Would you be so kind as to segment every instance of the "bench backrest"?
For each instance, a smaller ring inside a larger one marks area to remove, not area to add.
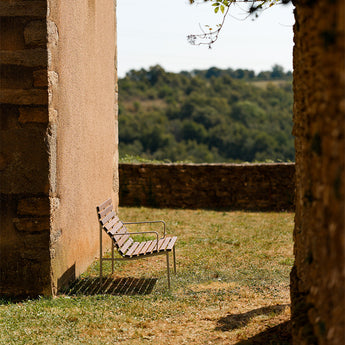
[[[119,252],[123,255],[126,250],[133,242],[133,240],[127,232],[126,226],[121,222],[119,218],[116,214],[113,207],[111,199],[109,199],[102,203],[101,205],[97,206],[97,210],[100,223],[104,231],[111,237],[115,244]]]

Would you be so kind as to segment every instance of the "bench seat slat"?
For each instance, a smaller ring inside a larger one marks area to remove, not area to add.
[[[126,234],[122,236],[117,240],[117,243],[118,247],[122,247],[123,244],[127,241],[130,236],[129,234]]]
[[[147,249],[147,252],[145,253],[152,253],[155,248],[156,250],[157,246],[157,240],[153,240],[151,244]]]
[[[145,246],[146,242],[145,240],[145,242],[141,242],[136,249],[132,255],[135,256],[139,255],[140,252],[143,247]]]
[[[152,240],[149,240],[149,242],[148,240],[142,248],[139,254],[140,255],[145,255],[147,251],[147,250],[151,244],[152,242]]]
[[[119,231],[123,228],[123,224],[121,222],[117,222],[114,226],[109,229],[108,232],[109,233],[113,235],[114,235],[119,232],[121,232]]]
[[[112,200],[110,198],[108,199],[102,203],[102,204],[97,207],[98,211],[101,211],[105,208],[111,204],[112,204]]]
[[[161,251],[166,250],[166,248],[168,244],[170,241],[170,237],[166,237],[164,241],[162,243],[159,249]]]
[[[122,254],[122,255],[126,255],[125,254],[127,250],[131,245],[134,242],[132,238],[130,237],[128,240],[119,250]]]
[[[106,230],[107,231],[108,231],[115,225],[118,220],[116,218],[118,217],[114,217],[114,218],[110,220],[107,224],[104,225],[104,227]]]
[[[175,236],[173,237],[171,237],[170,241],[166,249],[168,251],[172,250],[172,249],[174,246],[177,239],[177,237]]]
[[[139,244],[139,242],[134,242],[133,244],[129,249],[126,254],[126,256],[132,256],[132,254],[135,250]]]
[[[100,220],[101,219],[107,214],[113,210],[113,206],[111,203],[108,207],[103,210],[98,212],[99,216]]]
[[[116,217],[116,215],[114,211],[111,211],[111,212],[107,214],[104,218],[100,219],[100,221],[102,224],[103,225],[104,225],[111,219],[115,217]]]
[[[158,251],[160,251],[163,244],[165,240],[165,238],[161,238],[158,243]]]

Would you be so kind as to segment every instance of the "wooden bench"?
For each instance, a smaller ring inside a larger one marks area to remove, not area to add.
[[[167,270],[168,286],[170,290],[170,275],[169,254],[172,250],[173,254],[174,272],[176,275],[176,267],[175,244],[177,237],[175,236],[166,236],[166,226],[165,222],[161,220],[155,221],[131,222],[122,222],[116,214],[113,207],[111,199],[108,199],[100,205],[97,208],[98,217],[100,222],[100,280],[102,284],[102,262],[106,260],[112,260],[112,274],[114,271],[114,260],[127,260],[145,258],[158,255],[166,255],[167,265]],[[163,227],[163,235],[160,239],[157,231],[151,231],[129,232],[126,227],[126,225],[133,224],[151,224],[153,223],[161,223]],[[107,258],[103,257],[102,248],[102,236],[104,230],[109,235],[112,240],[111,258]],[[150,234],[154,235],[155,239],[146,241],[135,241],[132,237],[132,235],[140,235],[143,234]],[[114,249],[115,247],[122,258],[114,258]]]

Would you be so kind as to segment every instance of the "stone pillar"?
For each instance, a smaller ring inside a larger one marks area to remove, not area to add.
[[[291,275],[292,320],[293,343],[297,345],[309,344],[332,345],[345,344],[345,234],[344,221],[345,205],[344,201],[345,127],[345,9],[343,0],[323,1],[296,0],[294,36],[295,43],[294,52],[294,129],[296,152],[296,211],[294,235],[294,245],[295,262]]]
[[[0,23],[1,29],[0,48],[1,70],[0,175],[1,219],[0,246],[0,295],[22,296],[55,294],[58,289],[80,274],[92,261],[98,253],[98,227],[95,207],[111,195],[116,206],[118,185],[117,162],[116,22],[115,15],[115,2],[106,0],[75,2],[59,0],[12,0],[0,2]]]
[[[0,1],[1,47],[1,88],[0,92],[1,110],[0,165],[1,219],[0,246],[0,293],[14,295],[49,294],[50,290],[49,225],[49,214],[48,155],[45,139],[48,122],[47,54],[46,43],[46,1]]]

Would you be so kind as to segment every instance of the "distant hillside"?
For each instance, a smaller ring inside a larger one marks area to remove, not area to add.
[[[169,73],[159,66],[155,66],[147,70],[131,71],[127,73],[126,77],[119,80],[119,156],[132,155],[148,159],[172,161],[213,162],[294,161],[294,143],[292,135],[292,108],[293,100],[291,72],[285,73],[281,66],[274,66],[271,71],[260,72],[256,75],[254,71],[211,68],[207,70],[196,70],[189,72]]]

